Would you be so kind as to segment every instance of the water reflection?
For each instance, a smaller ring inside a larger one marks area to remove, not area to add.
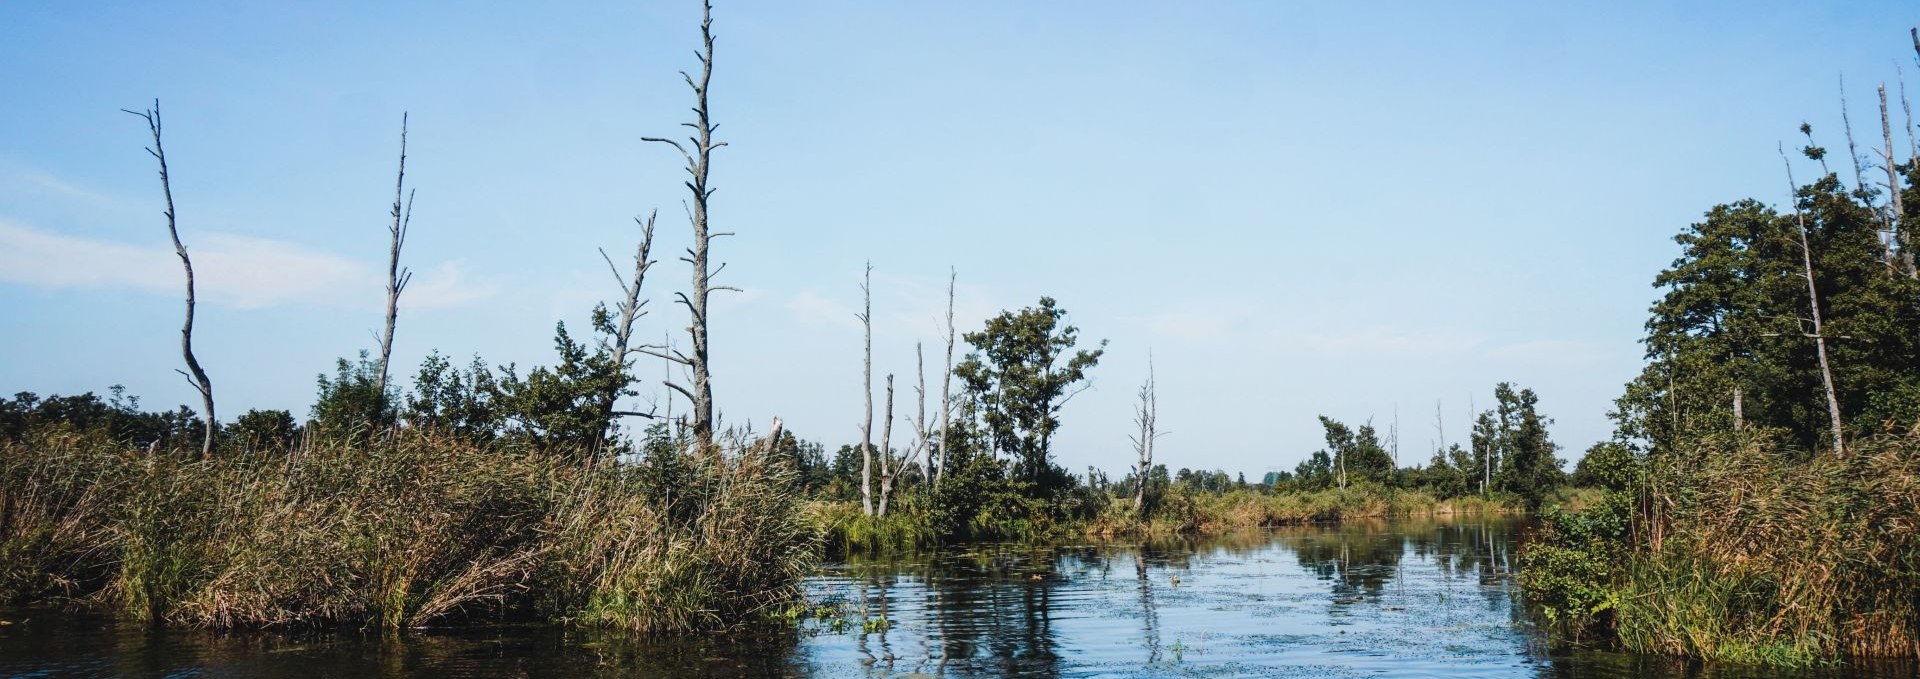
[[[831,567],[807,585],[815,602],[841,604],[841,627],[821,621],[739,635],[651,641],[540,628],[437,632],[386,639],[353,635],[218,635],[159,631],[70,616],[45,615],[24,625],[0,626],[0,676],[443,677],[680,676],[1186,676],[1697,677],[1757,677],[1783,674],[1598,652],[1548,653],[1528,622],[1515,583],[1517,521],[1443,517],[1254,531],[1207,538],[1058,546],[978,545],[904,559],[851,559]],[[1797,676],[1915,676],[1912,663],[1802,673]]]

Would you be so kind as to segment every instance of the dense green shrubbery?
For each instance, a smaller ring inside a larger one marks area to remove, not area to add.
[[[1625,550],[1632,508],[1631,497],[1619,492],[1606,492],[1598,504],[1577,512],[1548,508],[1538,532],[1522,554],[1521,584],[1529,590],[1530,602],[1540,610],[1552,630],[1563,639],[1578,642],[1609,632],[1621,598],[1618,575]]]

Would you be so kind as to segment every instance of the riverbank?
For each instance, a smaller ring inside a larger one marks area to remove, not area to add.
[[[316,444],[290,453],[224,453],[205,460],[190,452],[146,451],[97,436],[53,428],[0,444],[0,603],[105,612],[136,620],[214,629],[334,627],[396,629],[435,625],[532,621],[650,633],[719,629],[774,616],[800,596],[800,581],[816,567],[818,537],[791,485],[791,471],[757,453],[723,456],[672,450],[636,465],[585,467],[578,458],[510,445],[480,445],[403,430],[388,440],[366,445]]]
[[[1043,506],[1024,506],[1025,516],[1004,517],[992,525],[974,520],[975,528],[996,530],[992,539],[1033,542],[1081,539],[1103,540],[1182,535],[1211,535],[1236,530],[1411,516],[1525,514],[1524,500],[1508,495],[1439,498],[1423,490],[1384,488],[1367,483],[1346,488],[1315,491],[1269,491],[1248,488],[1211,493],[1177,488],[1166,493],[1142,516],[1131,508],[1131,498],[1102,497],[1097,510],[1082,518],[1050,512]],[[814,502],[809,513],[823,534],[828,548],[837,551],[910,551],[945,542],[932,513],[921,501],[910,499],[899,504],[885,517],[865,516],[857,502]]]

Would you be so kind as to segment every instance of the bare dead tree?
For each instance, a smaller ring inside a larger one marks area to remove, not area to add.
[[[1395,403],[1393,410],[1393,419],[1389,434],[1389,445],[1396,469],[1400,466],[1398,454],[1399,436],[1397,403]]]
[[[1129,437],[1136,449],[1137,457],[1135,476],[1134,511],[1138,515],[1144,513],[1144,500],[1152,465],[1154,442],[1161,435],[1157,429],[1157,387],[1152,357],[1149,353],[1149,375],[1138,391],[1139,402],[1136,406],[1135,422],[1139,432]]]
[[[927,428],[926,413],[926,383],[922,342],[916,342],[916,365],[917,383],[915,388],[917,401],[916,416],[912,423],[914,428],[915,440],[906,457],[914,461],[920,473],[922,482],[931,481],[930,458],[930,433]]]
[[[873,451],[871,431],[873,415],[872,382],[871,378],[872,366],[871,293],[870,282],[872,266],[868,261],[861,286],[864,300],[863,311],[856,316],[862,321],[864,332],[863,373],[865,412],[862,427],[862,445],[861,492],[863,513],[870,516],[874,514],[874,505],[872,497],[872,463]]]
[[[411,271],[399,266],[400,256],[410,224],[410,217],[413,194],[404,189],[408,113],[403,112],[403,117],[395,195],[391,210],[389,277],[388,281],[384,330],[380,338],[380,356],[378,377],[376,383],[377,390],[384,396],[389,373],[392,345],[397,319],[397,310],[399,298],[411,278]],[[404,211],[402,203],[403,195],[405,199]]]
[[[1887,238],[1884,245],[1889,264],[1899,259],[1899,273],[1910,273],[1913,267],[1911,253],[1895,251],[1899,236],[1899,222],[1903,207],[1898,173],[1895,164],[1888,102],[1884,82],[1877,88],[1883,137],[1882,163],[1887,176],[1886,186],[1890,196],[1885,215]]]
[[[943,373],[940,418],[939,460],[935,475],[936,484],[943,476],[950,457],[948,436],[951,411],[951,379],[953,371],[953,356],[955,343],[954,304],[957,270],[950,268],[950,273],[946,319],[947,333],[945,369]]]
[[[1442,401],[1436,398],[1436,403],[1434,421],[1434,426],[1438,442],[1435,448],[1435,453],[1439,455],[1444,455],[1446,450],[1446,440],[1444,432],[1444,424],[1442,414]]]
[[[185,316],[181,333],[182,355],[188,371],[175,370],[186,377],[202,397],[205,413],[204,431],[201,453],[204,458],[211,455],[217,423],[212,383],[196,359],[192,347],[192,337],[196,301],[193,269],[189,255],[178,234],[176,212],[170,188],[170,178],[162,141],[162,121],[159,102],[155,99],[153,108],[143,111],[121,110],[146,119],[153,141],[153,146],[145,150],[158,161],[160,180],[166,205],[165,215],[169,233],[177,255],[182,263],[185,276]]]
[[[1896,65],[1896,71],[1898,79],[1900,97],[1902,105],[1905,130],[1910,149],[1910,160],[1920,160],[1920,141],[1914,134],[1914,125],[1911,104],[1905,88],[1904,75],[1904,70]]]
[[[1867,186],[1864,179],[1864,170],[1858,154],[1851,128],[1844,81],[1844,74],[1840,78],[1840,101],[1844,129],[1849,151],[1849,158],[1852,164],[1856,177],[1855,190],[1864,197]]]
[[[895,477],[900,469],[898,465],[891,464],[893,456],[891,444],[891,432],[893,421],[894,387],[894,375],[888,373],[886,377],[885,418],[882,425],[882,438],[878,458],[880,462],[880,488],[877,515],[881,517],[886,516]]]
[[[708,201],[714,190],[708,183],[711,153],[727,143],[712,141],[717,126],[711,122],[708,94],[712,72],[714,37],[712,31],[711,2],[703,2],[702,50],[695,52],[701,66],[698,79],[684,71],[680,72],[695,96],[695,122],[682,123],[696,132],[686,140],[692,149],[673,138],[643,137],[644,141],[662,143],[672,146],[682,154],[690,179],[685,184],[692,197],[689,218],[693,232],[693,244],[682,259],[691,265],[691,289],[685,293],[676,293],[677,301],[689,311],[690,355],[663,349],[661,354],[688,367],[691,373],[691,386],[670,382],[667,386],[686,397],[691,403],[690,419],[694,437],[702,449],[712,448],[714,413],[711,380],[708,326],[710,293],[723,290],[739,291],[733,287],[711,285],[725,264],[709,273],[709,251],[712,238],[734,235],[730,232],[709,232]]]
[[[619,397],[631,381],[628,375],[632,354],[636,352],[632,344],[633,323],[644,314],[646,302],[640,296],[646,274],[655,262],[650,257],[651,244],[655,234],[656,210],[643,219],[635,216],[634,221],[640,228],[642,237],[636,248],[630,280],[623,276],[604,249],[599,251],[622,291],[622,299],[615,305],[619,316],[613,327],[612,337],[602,339],[603,347],[608,351],[617,374],[614,382],[609,384],[601,397],[600,407],[602,425],[593,442],[592,451],[597,455],[609,437],[616,419],[621,416],[655,417],[652,412],[618,411],[616,405]]]
[[[1828,408],[1835,455],[1844,454],[1844,436],[1840,409],[1827,351],[1823,325],[1805,217],[1799,206],[1798,186],[1793,177],[1790,163],[1782,147],[1780,152],[1789,182],[1790,193],[1803,253],[1804,275],[1810,295],[1810,309],[1813,332],[1811,337],[1815,340]]]

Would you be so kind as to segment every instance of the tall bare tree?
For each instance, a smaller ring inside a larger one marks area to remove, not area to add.
[[[1886,219],[1886,227],[1888,232],[1887,247],[1890,254],[1894,254],[1897,247],[1898,270],[1910,276],[1916,275],[1914,257],[1910,250],[1898,247],[1901,237],[1901,217],[1904,213],[1900,178],[1894,161],[1893,136],[1891,132],[1889,109],[1885,86],[1883,82],[1878,89],[1883,138],[1882,163],[1887,175],[1887,188],[1890,197]]]
[[[1782,147],[1779,151],[1785,165],[1803,256],[1804,274],[1810,297],[1809,302],[1813,332],[1811,337],[1815,340],[1828,408],[1835,455],[1844,454],[1844,436],[1840,408],[1832,372],[1830,368],[1818,293],[1805,218],[1799,206],[1798,186],[1793,177],[1790,163]]]
[[[949,292],[946,319],[947,332],[945,369],[943,373],[940,418],[938,461],[934,478],[936,484],[943,476],[950,457],[948,429],[951,412],[951,380],[953,372],[953,355],[955,344],[954,303],[957,270],[950,268]]]
[[[861,493],[863,514],[871,516],[875,512],[872,496],[872,463],[873,451],[871,431],[873,418],[872,365],[871,295],[870,284],[872,266],[868,261],[861,286],[863,293],[863,311],[856,316],[862,321],[864,332],[863,375],[865,414],[861,428],[862,436],[861,453],[862,457],[861,478]]]
[[[629,375],[630,355],[636,352],[631,342],[634,321],[644,315],[646,302],[640,296],[646,274],[655,262],[650,257],[651,244],[655,233],[656,210],[643,219],[636,216],[634,220],[641,230],[641,238],[636,248],[630,280],[624,277],[604,249],[600,251],[617,283],[621,286],[623,297],[617,304],[618,320],[613,322],[611,336],[602,340],[616,371],[613,381],[607,385],[601,400],[602,426],[593,443],[593,451],[597,455],[610,435],[616,418],[623,415],[653,417],[653,413],[625,412],[616,410],[617,401],[630,383]]]
[[[1847,104],[1843,74],[1840,78],[1840,98],[1843,127],[1848,146],[1850,159],[1856,176],[1855,191],[1864,198],[1867,187],[1864,178],[1864,170],[1855,143],[1850,122],[1850,115]]]
[[[914,462],[918,469],[923,482],[931,482],[931,434],[927,428],[926,407],[926,381],[922,343],[916,341],[916,365],[917,383],[915,388],[917,401],[916,415],[912,422],[914,429],[915,439],[906,457]]]
[[[885,379],[886,385],[885,407],[881,443],[878,457],[880,465],[880,482],[877,515],[881,517],[886,516],[895,478],[899,471],[899,464],[894,464],[891,443],[891,433],[893,422],[894,388],[894,374],[888,374]]]
[[[189,255],[178,234],[175,206],[171,195],[169,171],[162,142],[162,120],[159,102],[155,99],[153,107],[145,111],[121,110],[146,119],[153,141],[153,146],[145,150],[158,161],[160,180],[166,205],[165,215],[169,233],[177,255],[182,263],[185,276],[185,316],[181,333],[181,344],[184,361],[189,371],[176,371],[187,377],[203,400],[205,420],[201,453],[204,458],[211,455],[217,422],[212,383],[197,360],[192,348],[192,338],[196,301],[193,269]]]
[[[400,266],[400,256],[408,232],[413,194],[404,189],[408,113],[403,112],[403,117],[395,195],[391,210],[389,277],[388,281],[384,330],[380,338],[380,352],[379,369],[376,387],[380,394],[385,395],[393,341],[397,319],[398,301],[406,285],[410,282],[411,272]],[[404,195],[405,201],[404,211],[402,201]]]
[[[1138,456],[1135,475],[1134,511],[1138,514],[1144,512],[1144,500],[1152,465],[1154,442],[1161,435],[1157,429],[1157,387],[1152,358],[1149,354],[1149,375],[1138,391],[1139,402],[1136,406],[1135,422],[1139,433],[1130,436]]]
[[[709,273],[710,245],[713,238],[734,234],[727,232],[709,232],[708,203],[714,190],[709,184],[711,153],[727,144],[712,140],[717,126],[711,122],[708,94],[713,65],[713,43],[711,2],[703,2],[702,47],[696,54],[701,66],[698,78],[684,71],[680,72],[695,96],[695,121],[682,124],[695,130],[685,145],[674,139],[659,137],[643,137],[644,141],[669,144],[682,154],[690,178],[685,184],[691,195],[690,220],[694,240],[682,259],[691,265],[691,287],[687,293],[676,293],[678,300],[689,312],[690,355],[662,348],[663,354],[688,367],[691,373],[691,386],[669,382],[667,386],[687,397],[691,404],[690,420],[695,440],[704,449],[712,448],[714,411],[711,383],[709,342],[709,297],[711,292],[738,288],[711,285],[725,264]]]

